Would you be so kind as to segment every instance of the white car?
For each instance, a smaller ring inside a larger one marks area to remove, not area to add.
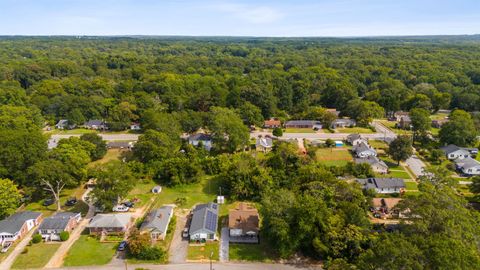
[[[112,210],[115,212],[127,212],[129,211],[129,207],[126,206],[122,204],[120,205],[118,205],[114,206]]]
[[[2,253],[6,253],[8,251],[12,244],[13,243],[9,242],[5,244],[2,248],[0,252]]]

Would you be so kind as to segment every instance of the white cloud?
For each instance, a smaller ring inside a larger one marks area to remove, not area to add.
[[[283,18],[285,14],[271,7],[267,6],[248,5],[244,4],[232,3],[221,3],[214,6],[214,8],[220,11],[228,13],[228,14],[244,21],[248,23],[257,24],[273,23]]]

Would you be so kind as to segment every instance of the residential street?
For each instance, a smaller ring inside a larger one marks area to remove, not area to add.
[[[175,264],[184,263],[186,262],[187,251],[188,247],[188,241],[182,237],[182,232],[185,227],[187,219],[185,215],[176,214],[177,219],[176,223],[176,227],[172,241],[170,245],[169,254],[169,263]]]
[[[34,232],[36,231],[37,227],[35,227],[28,233],[24,236],[22,240],[21,239],[14,248],[14,249],[0,264],[0,270],[9,270],[13,264],[18,255],[22,254],[21,253],[25,248],[28,244]]]
[[[94,215],[95,208],[91,205],[89,205],[89,209],[87,214],[81,221],[70,235],[69,239],[61,244],[61,245],[45,266],[45,268],[51,268],[60,267],[63,263],[64,258],[67,253],[71,247],[80,236],[83,231],[88,224],[90,220]],[[88,188],[82,196],[82,201],[88,204],[85,200],[86,197],[92,189]]]
[[[228,227],[223,227],[221,231],[220,247],[219,254],[219,258],[220,262],[228,262],[229,260],[229,231]]]
[[[55,268],[61,270],[114,270],[137,269],[141,268],[145,269],[154,270],[209,270],[211,266],[207,263],[185,263],[181,264],[156,265],[152,264],[143,264],[115,266],[97,266],[79,267],[75,267]],[[218,270],[311,270],[319,270],[323,269],[320,266],[281,264],[246,263],[213,263],[213,269]]]

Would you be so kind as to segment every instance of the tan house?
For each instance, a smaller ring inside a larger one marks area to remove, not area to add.
[[[281,127],[281,121],[277,119],[273,118],[270,119],[265,121],[264,122],[264,128],[277,128]]]
[[[228,223],[230,239],[230,242],[237,243],[259,243],[259,214],[257,209],[250,205],[242,202],[238,206],[236,209],[229,210],[229,216]]]
[[[122,234],[126,232],[131,227],[132,223],[132,219],[131,214],[122,213],[120,214],[99,214],[94,217],[90,222],[90,223],[87,227],[89,230],[90,234]]]

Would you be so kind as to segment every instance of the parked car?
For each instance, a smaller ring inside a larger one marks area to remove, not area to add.
[[[184,230],[182,232],[182,237],[184,238],[188,238],[189,236],[188,230],[189,232],[188,228],[184,228]]]
[[[77,203],[77,199],[75,198],[71,198],[66,201],[65,206],[73,206]]]
[[[134,207],[134,203],[129,201],[125,202],[124,201],[123,205],[129,208],[133,208]]]
[[[112,210],[115,212],[127,212],[129,211],[129,207],[128,207],[124,205],[117,205],[115,206],[114,206]]]
[[[126,241],[122,241],[119,245],[117,249],[119,251],[123,251],[125,250],[127,246],[127,242]]]
[[[7,244],[6,242],[0,251],[2,253],[6,253],[8,251],[12,244],[12,242],[7,242]]]
[[[45,199],[42,205],[45,206],[49,206],[55,203],[55,199],[51,198],[46,198],[48,199]]]

